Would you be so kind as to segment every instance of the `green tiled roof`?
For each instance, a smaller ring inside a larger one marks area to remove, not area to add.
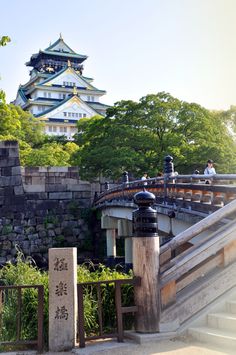
[[[54,48],[58,43],[62,42],[72,53],[75,53],[64,41],[61,37],[57,40],[47,48],[45,49],[46,51],[49,50],[53,50],[53,46]]]
[[[87,59],[88,57],[89,56],[73,53],[68,52],[54,51],[42,50],[38,53],[42,52],[40,53],[44,53],[46,54],[59,56],[76,58]]]

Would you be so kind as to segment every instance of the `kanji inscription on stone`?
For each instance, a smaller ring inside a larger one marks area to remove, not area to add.
[[[57,305],[57,308],[55,314],[55,319],[63,319],[67,320],[68,318],[68,311],[65,306],[59,307]]]
[[[68,265],[66,261],[65,263],[65,258],[57,258],[59,257],[55,258],[54,266],[54,270],[57,271],[69,270],[68,269]]]
[[[59,296],[67,295],[67,283],[63,283],[61,280],[57,286],[56,284],[56,289],[55,293],[58,297]]]

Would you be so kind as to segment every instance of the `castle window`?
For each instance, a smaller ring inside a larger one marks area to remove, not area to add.
[[[67,131],[67,127],[60,127],[60,133],[66,133]]]
[[[83,117],[86,117],[86,114],[83,114]]]
[[[53,132],[57,132],[57,127],[55,126],[51,127],[53,128]]]
[[[63,112],[65,118],[66,116],[67,118],[67,112]]]
[[[48,132],[52,132],[52,126],[49,126],[48,130],[50,131]]]

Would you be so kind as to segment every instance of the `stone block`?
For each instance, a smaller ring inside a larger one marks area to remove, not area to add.
[[[1,176],[11,176],[12,174],[12,169],[14,168],[10,167],[5,167],[1,168]]]
[[[0,148],[0,155],[1,159],[4,158],[8,157],[9,155],[9,149],[8,149],[4,147],[5,148]]]
[[[58,184],[46,184],[45,189],[46,192],[67,192],[67,187],[66,185]]]
[[[10,179],[10,184],[11,186],[22,185],[22,180],[21,175],[13,175],[15,176],[11,176]]]
[[[37,224],[36,226],[36,230],[37,232],[45,230],[45,225],[43,224]],[[38,218],[37,219],[38,221]]]
[[[6,263],[7,259],[5,256],[0,256],[0,264],[3,265]]]
[[[22,226],[17,225],[19,226],[15,226],[13,230],[14,230],[14,232],[18,234],[22,234],[24,231],[24,227]]]
[[[8,156],[10,157],[17,158],[19,157],[19,152],[18,147],[10,147],[9,150]]]
[[[68,171],[68,167],[49,167],[48,170],[49,173],[67,173]]]
[[[14,186],[14,194],[17,195],[23,195],[24,193],[23,186],[21,185],[17,186]]]
[[[0,243],[0,249],[8,251],[11,250],[11,246],[12,246],[11,242],[8,240],[6,240]]]
[[[91,191],[91,187],[90,183],[84,184],[86,183],[81,184],[83,183],[79,183],[78,188],[79,189],[75,190],[76,189],[76,185],[71,186],[70,188],[73,189],[70,191],[82,191],[80,192],[85,191]]]
[[[28,239],[31,241],[36,241],[34,240],[38,239],[39,235],[38,233],[33,233],[35,234],[30,234],[28,235]]]
[[[31,192],[33,193],[29,193],[25,194],[25,195],[28,200],[44,200],[48,198],[48,194],[45,192]]]
[[[10,180],[11,182],[10,177],[11,176],[1,176],[0,179],[0,187],[5,187],[10,186]]]
[[[81,208],[87,208],[91,207],[91,204],[89,199],[79,199],[78,201],[80,209]]]
[[[24,187],[25,192],[28,193],[43,192],[45,192],[45,186],[44,184],[32,185],[25,184]]]
[[[49,199],[54,199],[59,200],[68,199],[68,200],[72,199],[72,192],[52,192],[50,193],[49,194]]]
[[[32,185],[45,185],[45,181],[46,177],[44,176],[32,176]]]
[[[62,178],[61,183],[62,181],[62,185],[63,184],[69,185],[68,190],[69,190],[70,185],[74,185],[79,183],[78,182],[76,179],[68,178]]]
[[[7,186],[9,187],[5,187],[4,186],[3,191],[4,196],[7,196],[14,195],[14,187],[11,187]]]
[[[27,225],[30,226],[36,226],[36,218],[30,218],[29,220],[28,218]]]
[[[12,167],[12,171],[11,175],[21,175],[21,167],[19,166],[14,166],[16,167]]]
[[[47,236],[47,232],[44,230],[42,230],[38,232],[40,238],[45,238]]]
[[[47,230],[49,231],[47,232],[49,237],[54,237],[55,235],[55,233],[53,229],[49,229],[51,230]]]
[[[30,248],[30,252],[33,253],[38,253],[39,251],[39,246],[37,245],[31,245]]]
[[[7,238],[8,237],[7,239],[14,242],[16,240],[17,236],[17,234],[13,232],[9,234],[8,234]]]
[[[20,164],[19,158],[8,157],[6,160],[6,158],[0,159],[0,167],[10,167],[19,166]]]

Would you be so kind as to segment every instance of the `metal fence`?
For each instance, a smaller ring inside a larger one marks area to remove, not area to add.
[[[42,352],[43,348],[43,318],[44,296],[44,289],[43,285],[22,285],[18,286],[0,286],[0,346],[9,346],[36,345],[39,352]],[[22,334],[24,330],[22,325],[23,307],[23,289],[37,289],[37,339],[23,339]],[[3,327],[7,325],[4,324],[4,315],[5,309],[12,303],[11,298],[14,298],[14,308],[16,312],[12,320],[11,318],[11,323],[15,323],[13,327],[15,328],[14,334],[15,340],[6,340],[2,339]]]

